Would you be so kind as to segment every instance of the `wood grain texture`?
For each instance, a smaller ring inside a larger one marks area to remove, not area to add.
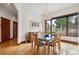
[[[46,46],[43,47],[43,46],[40,47],[39,52],[38,54],[37,54],[37,50],[35,48],[35,53],[34,51],[31,47],[31,43],[26,43],[26,42],[22,44],[18,45],[17,46],[16,39],[12,39],[14,40],[10,40],[0,44],[0,55],[44,55],[48,55],[47,53],[48,49],[48,47]],[[75,49],[79,48],[78,47],[78,46],[66,43],[61,42],[61,48],[65,48],[61,51],[63,52],[59,52],[62,54],[66,52],[64,49],[66,48],[70,48],[67,50],[71,50],[73,53],[73,50],[76,51]],[[55,55],[53,53],[53,47],[50,47],[49,52],[49,55]],[[79,52],[79,49],[78,50]],[[46,50],[46,51],[45,52],[45,50]]]
[[[4,42],[10,40],[10,20],[9,20],[5,18],[1,17],[1,41]]]

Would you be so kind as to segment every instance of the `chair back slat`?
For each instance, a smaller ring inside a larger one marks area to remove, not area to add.
[[[34,42],[37,43],[38,43],[38,35],[37,31],[34,35]]]

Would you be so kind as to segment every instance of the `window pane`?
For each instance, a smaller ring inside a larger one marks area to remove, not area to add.
[[[58,32],[62,34],[62,35],[66,35],[66,18],[64,16],[63,18],[53,19],[52,22],[52,34],[54,34],[54,32]]]
[[[76,15],[72,16],[69,16],[68,19],[68,35],[71,36],[78,36],[78,16]]]
[[[47,21],[46,22],[46,34],[50,34],[51,26],[51,21],[49,20]]]

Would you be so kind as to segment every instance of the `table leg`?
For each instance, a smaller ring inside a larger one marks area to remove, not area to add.
[[[37,55],[39,52],[39,46],[37,44]]]
[[[33,50],[33,41],[31,44]]]
[[[50,48],[49,50],[50,47],[49,46],[49,41],[48,44],[48,55],[49,53]]]
[[[46,45],[44,43],[44,54],[46,54]]]

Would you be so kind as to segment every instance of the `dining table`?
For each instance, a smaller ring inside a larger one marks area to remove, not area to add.
[[[53,40],[54,40],[54,36],[47,37],[43,36],[38,38],[39,40],[44,42],[48,44],[45,45],[48,47],[47,54],[49,54],[49,47],[50,49],[49,45],[50,41]],[[46,51],[46,46],[45,48],[45,53]]]

